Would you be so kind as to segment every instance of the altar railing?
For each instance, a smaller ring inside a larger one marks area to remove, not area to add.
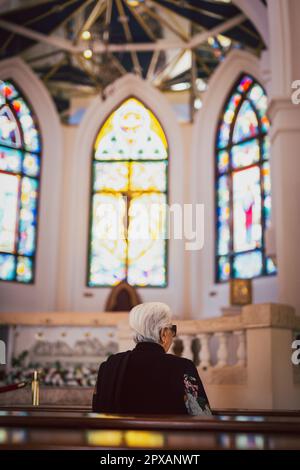
[[[300,331],[300,318],[295,315],[292,307],[276,304],[254,304],[244,307],[240,315],[218,317],[195,320],[173,320],[177,323],[178,337],[172,352],[188,358],[194,361],[204,384],[212,406],[218,408],[300,409],[300,367],[292,363],[292,342]],[[51,327],[69,327],[88,328],[90,335],[97,335],[101,328],[111,327],[114,331],[114,337],[120,351],[130,349],[134,346],[131,331],[128,324],[128,312],[107,312],[103,313],[81,312],[57,312],[25,313],[0,313],[0,325],[10,325],[10,328],[34,327],[38,326],[42,330]],[[86,394],[86,401],[90,400],[91,389]],[[57,389],[51,396],[60,394]]]

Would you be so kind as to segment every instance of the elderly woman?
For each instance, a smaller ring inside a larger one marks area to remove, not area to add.
[[[167,353],[176,334],[176,325],[172,325],[170,308],[165,304],[158,302],[148,302],[136,306],[130,311],[129,320],[130,326],[134,330],[136,346],[132,351],[122,352],[111,356],[100,365],[97,382],[93,399],[93,410],[99,412],[131,414],[156,414],[207,415],[211,414],[207,397],[195,366],[192,361]]]

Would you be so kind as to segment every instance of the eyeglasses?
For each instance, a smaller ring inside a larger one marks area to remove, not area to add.
[[[172,333],[173,338],[174,337],[176,337],[177,333],[177,325],[174,324],[170,326],[170,329]]]

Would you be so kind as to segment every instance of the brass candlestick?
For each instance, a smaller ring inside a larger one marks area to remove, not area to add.
[[[36,370],[35,369],[33,373],[32,388],[32,405],[35,406],[39,406],[39,380],[38,371]]]

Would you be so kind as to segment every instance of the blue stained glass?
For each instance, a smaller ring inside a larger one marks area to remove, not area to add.
[[[21,136],[17,122],[13,113],[9,106],[5,105],[0,109],[0,142],[6,145],[19,148],[21,145],[21,140],[22,142]]]
[[[40,159],[38,155],[36,154],[30,153],[26,153],[24,154],[23,165],[23,171],[27,176],[38,177],[40,172]]]
[[[8,147],[0,146],[0,171],[10,172],[15,173],[19,173],[21,172],[22,160],[22,152],[18,150],[14,149]]]
[[[226,147],[228,144],[230,132],[230,125],[223,121],[221,125],[219,130],[218,141],[218,147],[221,148]]]
[[[224,255],[229,252],[230,234],[230,219],[229,196],[229,178],[226,176],[221,176],[218,181],[218,199],[219,203],[217,213],[217,219],[218,241],[218,248],[217,250],[219,255]]]
[[[0,254],[0,280],[2,280],[9,281],[14,280],[15,274],[15,258],[13,255],[7,254]]]
[[[270,140],[268,136],[265,136],[263,140],[262,149],[262,157],[264,160],[268,160],[270,156]]]
[[[262,132],[268,132],[269,128],[270,128],[270,124],[269,120],[266,115],[265,115],[261,117],[261,122]]]
[[[11,82],[5,81],[0,81],[0,92],[3,97],[7,100],[10,100],[18,96],[19,92],[18,91]]]
[[[270,257],[267,257],[266,262],[266,269],[268,274],[276,274],[277,270],[277,269],[273,261]]]
[[[233,142],[237,143],[247,138],[251,137],[255,137],[258,133],[258,123],[257,118],[253,109],[248,100],[245,100],[242,105],[239,111],[236,122],[234,127],[233,136]]]
[[[229,139],[230,129],[236,110],[236,109],[239,104],[241,100],[241,96],[239,93],[235,93],[230,99],[224,113],[222,125],[220,127],[218,139],[218,148],[222,148],[227,146]]]
[[[24,99],[20,97],[12,101],[12,105],[15,112],[16,113],[23,131],[24,139],[25,146],[27,150],[36,152],[40,152],[40,140],[38,131],[35,125],[34,120],[29,108],[25,102]]]
[[[227,171],[229,167],[229,154],[227,150],[221,150],[218,154],[217,160],[218,162],[218,169],[220,173],[223,173]]]
[[[237,84],[224,108],[224,112],[219,127],[217,137],[216,161],[217,177],[216,182],[217,202],[216,211],[217,239],[216,246],[217,268],[217,280],[225,281],[233,277],[249,278],[262,275],[273,274],[277,271],[270,259],[265,256],[264,247],[265,238],[263,230],[269,227],[271,218],[271,188],[270,167],[268,162],[270,150],[268,132],[270,125],[267,115],[267,97],[261,85],[248,75],[244,75]]]
[[[33,266],[31,258],[20,256],[19,255],[17,262],[17,281],[25,283],[29,283],[32,281],[33,275]]]
[[[230,267],[229,258],[225,256],[221,256],[218,260],[218,277],[220,281],[228,281],[230,278]]]
[[[18,250],[20,254],[28,255],[32,255],[34,251],[35,247],[36,217],[36,208],[37,192],[38,184],[37,180],[30,178],[24,177],[22,181],[21,196],[21,205],[19,225],[19,245]]]
[[[259,276],[263,273],[263,259],[261,251],[253,251],[253,252],[235,255],[233,261],[233,277],[238,278],[249,279],[254,277]]]
[[[0,82],[0,142],[4,145],[0,145],[0,177],[1,181],[0,188],[0,280],[15,281],[22,283],[33,283],[34,259],[36,244],[37,212],[39,182],[38,178],[40,171],[40,136],[34,115],[29,106],[16,87],[10,81]]]
[[[245,75],[240,81],[239,86],[238,84],[237,90],[242,93],[246,92],[252,84],[253,83],[253,79],[249,76]]]

